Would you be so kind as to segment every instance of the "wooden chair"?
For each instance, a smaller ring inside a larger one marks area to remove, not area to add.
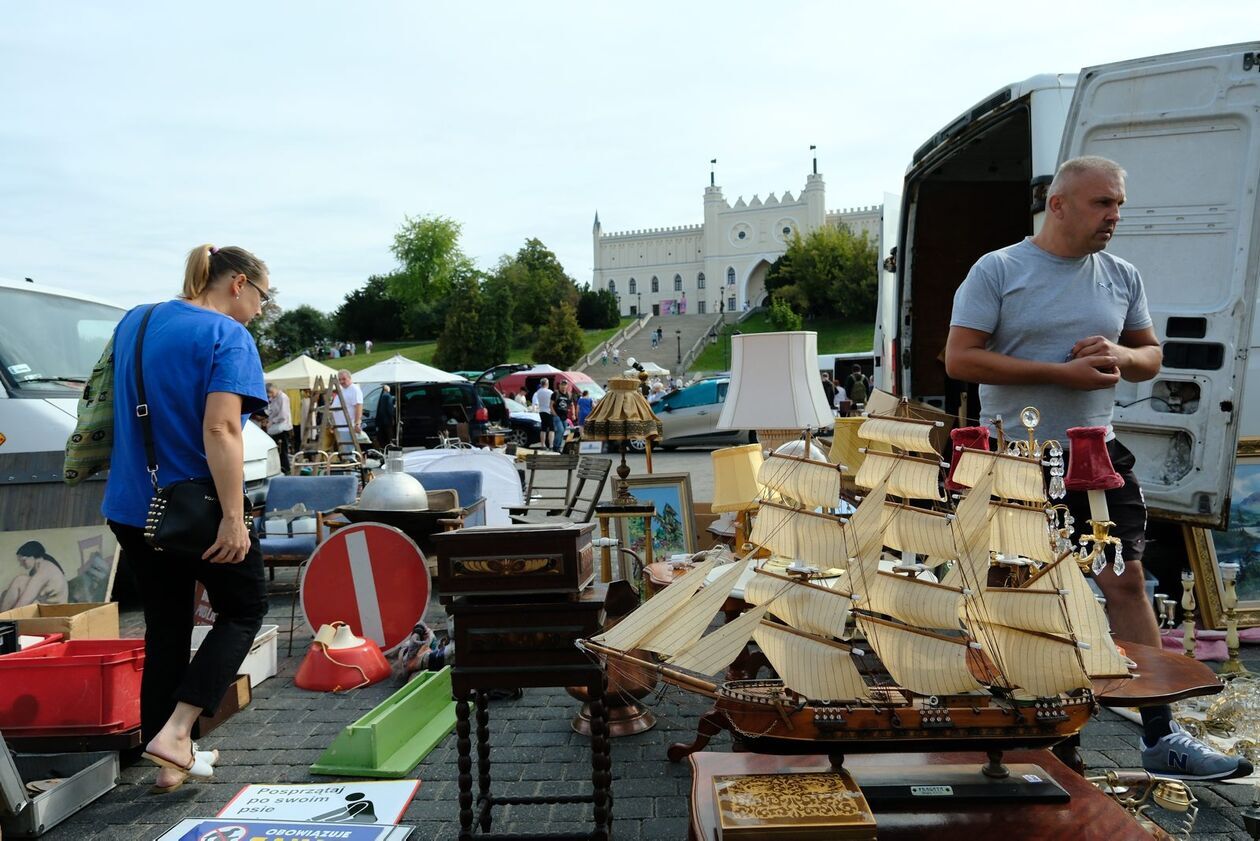
[[[570,505],[572,478],[580,460],[577,455],[547,453],[528,454],[524,460],[527,472],[527,481],[523,505],[508,507],[509,515],[536,513],[543,515],[556,515],[561,513]]]
[[[596,505],[600,500],[612,466],[612,459],[584,456],[578,459],[576,471],[577,482],[572,495],[563,509],[556,511],[541,510],[539,506],[527,506],[508,508],[513,523],[534,523],[563,522],[586,523],[592,520]]]

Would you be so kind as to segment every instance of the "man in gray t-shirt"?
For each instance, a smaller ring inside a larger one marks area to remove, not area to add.
[[[956,293],[946,348],[946,371],[955,379],[980,383],[981,420],[987,425],[1001,415],[1009,436],[1023,437],[1018,414],[1027,405],[1041,410],[1038,440],[1056,439],[1066,448],[1068,427],[1099,426],[1107,428],[1108,449],[1125,486],[1106,492],[1115,534],[1122,540],[1126,566],[1119,576],[1110,567],[1094,577],[1107,599],[1107,612],[1113,632],[1121,639],[1159,648],[1160,639],[1152,607],[1146,598],[1141,556],[1145,543],[1145,505],[1132,468],[1133,456],[1115,439],[1111,427],[1116,382],[1151,380],[1159,371],[1163,353],[1153,328],[1140,276],[1132,264],[1103,252],[1114,233],[1125,198],[1124,171],[1114,161],[1087,156],[1063,163],[1049,188],[1044,225],[1034,237],[980,257]],[[1250,774],[1250,762],[1216,752],[1179,730],[1167,706],[1143,707],[1143,764],[1147,771],[1197,780],[1222,779]],[[1089,514],[1084,492],[1069,493],[1065,500],[1082,530]]]

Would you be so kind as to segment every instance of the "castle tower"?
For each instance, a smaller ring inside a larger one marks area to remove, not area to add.
[[[825,195],[825,186],[822,174],[816,173],[807,174],[806,185],[801,197],[806,201],[807,219],[804,232],[809,232],[822,227],[826,222]]]
[[[594,267],[593,290],[597,291],[605,286],[602,285],[602,277],[600,257],[600,238],[602,230],[598,212],[596,209],[592,231],[593,247],[593,261],[592,266]]]
[[[720,218],[720,213],[730,209],[719,186],[711,185],[705,188],[704,196],[703,259],[706,278],[706,289],[702,294],[711,308],[710,313],[719,311],[718,303],[724,297],[725,267],[722,256],[724,250],[722,246],[723,228]]]

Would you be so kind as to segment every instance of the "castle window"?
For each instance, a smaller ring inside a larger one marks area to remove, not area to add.
[[[616,285],[614,279],[610,279],[608,282],[608,291],[615,293],[616,291]]]
[[[635,278],[630,278],[628,287],[630,295],[637,294],[637,282]]]
[[[730,296],[727,300],[727,310],[733,312],[735,311],[736,307],[736,300],[735,296]]]
[[[743,230],[740,230],[737,235],[740,240],[742,240],[746,238],[747,234],[747,232]]]
[[[674,280],[674,291],[683,291],[683,282],[680,274],[676,274]]]
[[[702,290],[705,289],[705,276],[703,272],[699,272],[697,276],[697,288]]]
[[[735,271],[733,267],[729,267],[726,274],[727,282],[726,280],[728,286],[734,286],[736,282],[736,276]]]
[[[706,301],[702,300],[698,302],[698,314],[702,315],[706,314]]]
[[[650,284],[652,293],[659,293],[659,280],[657,276],[652,276]]]
[[[787,237],[791,235],[791,229],[789,226],[785,226],[782,230],[783,236]]]

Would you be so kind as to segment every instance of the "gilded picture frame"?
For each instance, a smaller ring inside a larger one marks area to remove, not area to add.
[[[1195,577],[1195,594],[1202,626],[1213,629],[1224,629],[1224,587],[1219,568],[1219,563],[1230,562],[1238,563],[1240,568],[1236,581],[1238,627],[1260,627],[1260,437],[1240,438],[1231,486],[1229,528],[1223,531],[1184,526],[1183,530],[1191,568]]]
[[[653,544],[653,560],[662,561],[675,554],[690,554],[696,551],[695,525],[690,476],[686,473],[654,474],[628,477],[629,491],[637,500],[654,503],[656,512],[652,520]],[[643,521],[639,518],[623,518],[616,521],[621,545],[642,554],[644,546]]]

